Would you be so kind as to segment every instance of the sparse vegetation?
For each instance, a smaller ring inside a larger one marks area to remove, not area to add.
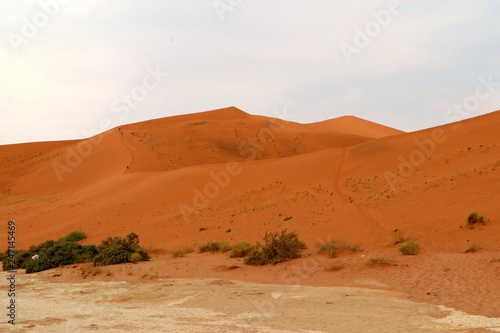
[[[220,242],[216,241],[211,241],[207,243],[201,243],[198,245],[200,252],[205,252],[209,251],[213,252],[217,252],[220,250],[221,246]]]
[[[168,252],[168,250],[167,249],[151,246],[149,246],[145,248],[145,251],[149,254],[164,254]]]
[[[226,233],[228,233],[232,231],[230,228],[226,230]]]
[[[82,264],[79,268],[80,272],[83,278],[85,278],[88,276],[95,276],[99,274],[102,270],[102,268],[100,267],[94,267],[92,263],[90,262]]]
[[[293,218],[292,216],[288,216],[284,218],[284,221],[287,221]]]
[[[484,224],[485,224],[486,220],[484,216],[478,214],[478,212],[473,212],[467,217],[467,221],[466,226],[470,228],[474,228],[475,225],[479,223]]]
[[[326,266],[325,267],[325,271],[337,271],[345,267],[345,263],[343,261],[339,260],[336,260],[330,263]]]
[[[140,261],[146,261],[150,259],[149,255],[139,244],[139,240],[138,235],[134,233],[130,233],[125,238],[117,237],[109,237],[101,242],[101,244],[97,247],[99,252],[93,261],[94,266],[103,266],[129,262],[131,262],[131,257],[134,253],[138,253],[140,256]]]
[[[199,231],[203,231],[208,229],[204,227],[201,227],[200,226]]]
[[[93,245],[82,245],[71,240],[82,238],[80,232],[73,232],[57,241],[50,240],[36,246],[31,246],[29,250],[18,250],[14,251],[14,260],[16,268],[22,268],[26,269],[26,273],[38,272],[48,269],[80,262],[90,261],[98,252],[97,248]],[[3,271],[10,270],[10,262],[7,257],[3,262]],[[32,260],[31,257],[38,254],[38,260]]]
[[[297,234],[293,232],[287,233],[286,228],[280,232],[266,233],[263,239],[265,243],[263,245],[258,242],[255,249],[250,253],[248,257],[244,259],[245,264],[254,265],[264,265],[268,263],[272,263],[275,264],[292,259],[301,257],[301,250],[307,247],[305,245],[301,240],[298,239]]]
[[[417,255],[420,251],[420,246],[417,242],[411,241],[404,243],[399,246],[399,250],[402,254],[407,255]]]
[[[474,253],[481,249],[484,249],[484,246],[481,245],[476,243],[473,243],[466,251],[465,249],[465,253]]]
[[[325,252],[332,258],[336,257],[340,252],[356,252],[361,250],[359,245],[355,244],[354,245],[343,241],[328,240],[324,242],[318,242],[316,245],[316,253],[321,253]]]
[[[226,253],[225,252],[231,251],[232,247],[229,243],[228,241],[223,241],[222,243],[221,241],[220,248],[220,252]]]
[[[255,248],[256,247],[252,245],[245,241],[239,241],[237,244],[232,246],[232,250],[230,256],[232,258],[238,258],[245,257],[251,253]]]
[[[393,257],[387,254],[371,254],[366,260],[366,264],[369,265],[383,265],[381,266],[388,265],[392,265],[393,263]]]
[[[175,258],[180,257],[184,257],[186,254],[194,252],[195,251],[191,248],[180,248],[182,249],[173,250],[171,253]]]
[[[400,230],[396,229],[394,230],[393,239],[393,245],[395,245],[403,243],[409,241],[411,238]]]
[[[76,242],[87,238],[87,236],[84,232],[80,231],[74,231],[59,239],[58,242]]]

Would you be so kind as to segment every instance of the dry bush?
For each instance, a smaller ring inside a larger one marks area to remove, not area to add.
[[[410,240],[412,238],[401,231],[397,229],[395,229],[393,235],[393,245],[395,245],[406,242]]]
[[[275,264],[292,259],[301,257],[301,250],[306,248],[305,243],[298,239],[297,234],[293,232],[289,233],[285,229],[280,232],[266,233],[264,239],[265,243],[264,245],[257,243],[256,249],[250,253],[248,257],[244,259],[244,264],[255,265],[264,265],[268,263],[272,263]]]
[[[480,223],[484,225],[486,221],[485,216],[479,215],[478,212],[473,212],[467,217],[467,221],[466,226],[472,229],[476,224]]]
[[[344,252],[357,252],[362,250],[358,244],[351,244],[344,241],[328,240],[324,242],[317,242],[316,247],[315,253],[321,253],[325,252],[332,258],[336,257],[339,253]]]
[[[337,271],[345,267],[345,263],[343,261],[339,260],[336,260],[330,263],[326,266],[325,267],[325,271]]]
[[[402,254],[407,255],[415,255],[419,253],[420,251],[420,246],[417,242],[411,241],[404,243],[399,246],[399,250]]]
[[[148,252],[150,254],[163,254],[168,253],[168,250],[163,248],[151,246],[149,246],[145,248],[146,252]]]
[[[194,252],[195,251],[191,248],[180,248],[182,249],[173,250],[171,253],[175,258],[180,257],[184,257],[186,254]]]
[[[476,243],[473,243],[466,251],[465,249],[465,253],[474,253],[481,249],[485,249],[484,246],[481,245]]]
[[[224,253],[232,250],[232,247],[228,241],[224,241],[220,243],[220,247],[219,251]]]
[[[256,247],[252,245],[246,241],[239,241],[237,244],[232,246],[232,251],[230,255],[231,258],[234,258],[245,257],[251,253],[255,248]]]
[[[211,241],[207,243],[201,243],[198,245],[200,252],[207,252],[205,251],[217,252],[220,250],[221,246],[220,242],[216,241]]]
[[[367,257],[366,262],[367,265],[380,265],[384,266],[387,265],[392,265],[393,263],[393,258],[391,255],[385,254],[372,254]]]
[[[86,278],[88,276],[95,276],[101,272],[102,270],[102,268],[98,266],[94,267],[92,263],[90,262],[89,262],[81,265],[80,265],[79,269],[81,274],[83,278]]]

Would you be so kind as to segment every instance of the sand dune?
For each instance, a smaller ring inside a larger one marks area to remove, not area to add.
[[[457,123],[417,132],[406,133],[354,117],[342,117],[314,124],[300,124],[259,116],[252,116],[236,108],[226,109],[154,120],[118,127],[92,138],[81,140],[0,146],[0,198],[4,219],[17,220],[17,246],[22,248],[51,239],[56,239],[74,230],[83,230],[89,237],[85,243],[96,243],[108,236],[137,232],[144,245],[173,249],[211,240],[259,240],[266,231],[277,231],[285,228],[296,231],[311,249],[318,240],[330,238],[359,242],[366,252],[398,252],[393,244],[394,229],[398,230],[419,241],[425,253],[459,254],[476,242],[494,255],[500,245],[500,111]],[[490,220],[487,224],[471,230],[464,227],[467,214],[477,210]]]

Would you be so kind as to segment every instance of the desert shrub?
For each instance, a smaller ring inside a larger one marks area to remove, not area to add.
[[[156,247],[151,245],[143,249],[149,254],[161,254],[168,253],[168,250],[164,248]]]
[[[184,256],[188,253],[191,253],[195,251],[191,248],[182,248],[180,249],[174,250],[170,253],[176,258],[178,257],[182,257]]]
[[[136,253],[140,255],[140,260],[147,260],[150,258],[147,252],[142,249],[139,245],[139,240],[137,235],[133,233],[127,235],[125,239],[118,237],[113,238],[109,237],[105,240],[97,247],[94,245],[82,245],[74,241],[82,239],[82,232],[73,232],[57,241],[50,240],[38,245],[29,247],[29,250],[14,250],[15,268],[25,268],[27,273],[37,272],[56,267],[77,263],[93,262],[94,265],[107,265],[117,263],[130,261],[132,254]],[[3,270],[11,270],[10,261],[7,257],[3,262]],[[38,260],[31,260],[31,257],[37,253],[39,256]]]
[[[326,266],[325,267],[325,271],[337,271],[345,267],[345,263],[344,262],[339,260],[336,260],[330,263]]]
[[[9,256],[6,254],[9,252],[7,251],[4,253],[0,253],[0,260],[2,261]]]
[[[150,259],[150,257],[146,251],[139,245],[139,240],[138,235],[134,233],[130,233],[125,238],[117,237],[109,237],[101,242],[101,244],[97,247],[99,252],[93,261],[94,266],[103,266],[129,262],[132,254],[137,253],[140,255],[140,261],[146,261]]]
[[[404,243],[399,246],[399,250],[402,254],[407,255],[415,255],[419,253],[420,251],[420,247],[418,243],[413,241],[409,241],[409,242]]]
[[[142,257],[141,254],[140,254],[136,252],[136,253],[131,254],[130,257],[129,261],[135,264],[140,261]]]
[[[484,248],[482,245],[475,243],[474,243],[464,252],[467,253],[474,253],[481,249],[485,249]]]
[[[385,254],[373,254],[369,256],[368,256],[366,260],[366,264],[369,265],[382,265],[382,266],[386,265],[390,265],[394,262],[392,256]]]
[[[222,242],[221,242],[220,246],[219,251],[224,253],[230,251],[232,248],[229,242],[228,241],[224,241]]]
[[[230,256],[232,258],[245,257],[251,252],[255,249],[255,246],[250,245],[248,242],[244,241],[239,241],[237,244],[232,246],[232,250]]]
[[[84,232],[80,231],[74,231],[59,239],[58,242],[76,242],[87,238],[87,236]]]
[[[79,267],[80,272],[83,278],[85,278],[90,275],[95,276],[101,272],[103,268],[99,267],[94,267],[93,264],[89,262],[84,264]],[[107,274],[108,277],[111,274]]]
[[[284,218],[284,221],[287,221],[293,218],[292,216],[288,216]]]
[[[30,252],[27,260],[25,259],[22,263],[27,273],[37,272],[56,267],[87,261],[96,256],[98,251],[96,245],[82,245],[77,243],[67,242],[56,242],[51,247],[39,249],[36,253]],[[30,257],[35,254],[39,254],[39,260],[31,260]]]
[[[221,248],[221,243],[217,241],[211,241],[207,243],[200,243],[198,247],[199,247],[200,252],[204,252],[208,251],[215,252],[219,251]]]
[[[321,253],[325,252],[332,258],[336,257],[339,252],[356,252],[361,250],[359,245],[355,244],[354,245],[343,241],[328,240],[324,242],[317,242],[316,247],[315,253]]]
[[[286,228],[280,232],[282,233],[277,232],[271,233],[266,233],[263,239],[265,243],[264,245],[257,243],[257,247],[250,253],[248,257],[244,259],[244,263],[251,265],[264,265],[268,263],[272,263],[275,264],[292,259],[301,257],[301,250],[307,247],[305,245],[301,240],[298,239],[297,234],[293,232],[289,233],[288,234]]]
[[[478,212],[472,212],[467,218],[467,223],[466,225],[471,228],[472,228],[478,223],[485,224],[485,217],[481,215],[478,214]]]
[[[395,245],[403,243],[408,241],[412,238],[408,236],[401,231],[397,229],[394,230],[393,239],[393,245]]]

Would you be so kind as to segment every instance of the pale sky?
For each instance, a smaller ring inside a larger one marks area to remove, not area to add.
[[[408,1],[322,0],[43,0],[39,1],[0,0],[0,144],[84,138],[111,127],[151,119],[235,106],[249,113],[283,118],[303,123],[315,122],[345,115],[352,115],[406,131],[413,131],[500,110],[500,4],[499,0],[449,1],[426,0]],[[455,105],[464,106],[467,112],[449,111]]]

